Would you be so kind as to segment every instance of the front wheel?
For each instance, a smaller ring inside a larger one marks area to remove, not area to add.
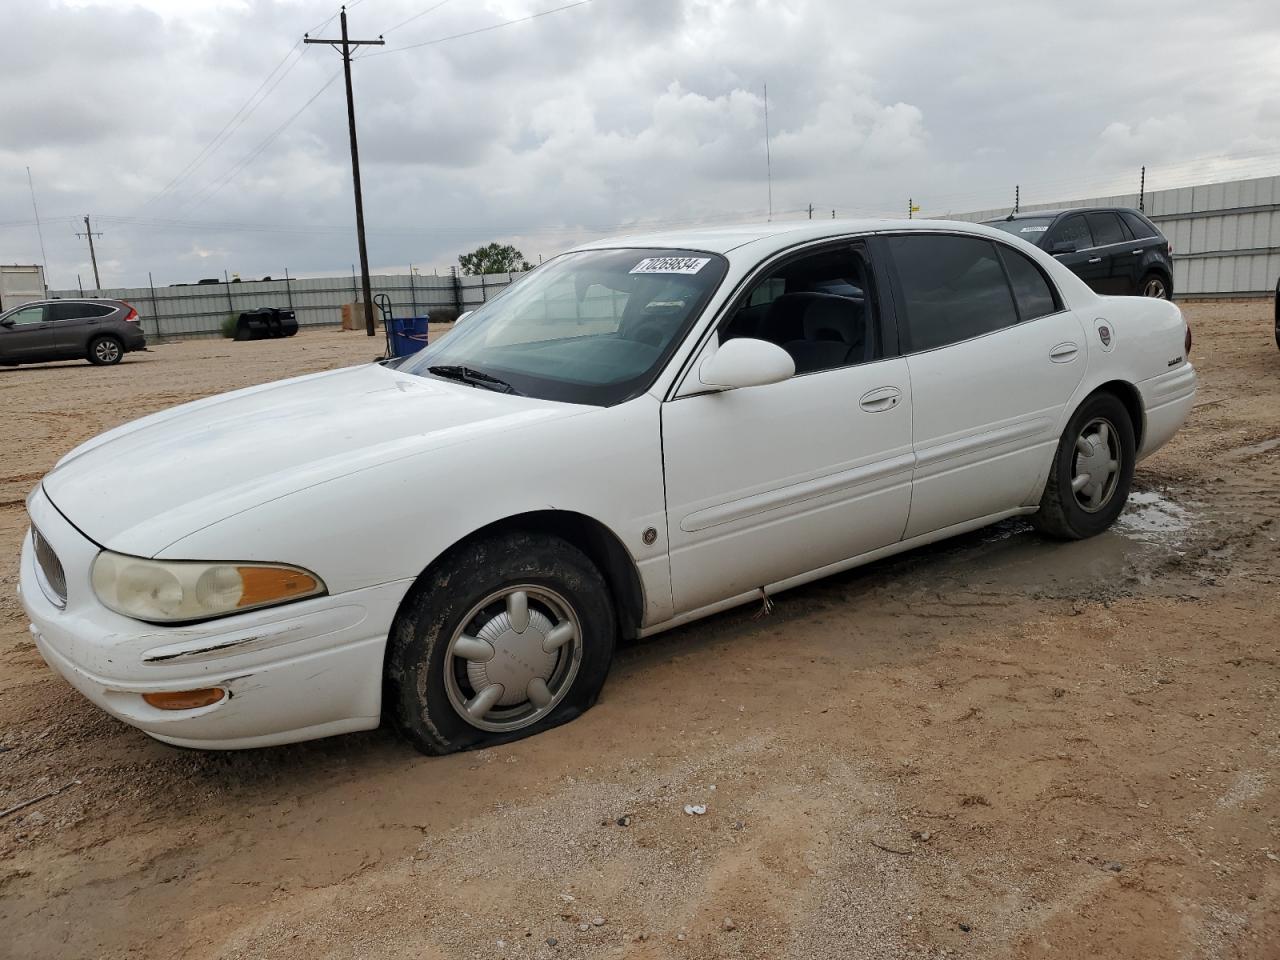
[[[413,590],[398,615],[389,638],[385,670],[384,711],[419,751],[438,755],[515,740],[567,722],[589,708],[597,699],[613,657],[616,623],[611,597],[600,572],[579,549],[556,537],[514,533],[475,541],[444,557]]]
[[[1107,529],[1123,509],[1131,487],[1136,456],[1133,424],[1125,405],[1112,393],[1099,393],[1087,398],[1070,420],[1060,440],[1038,511],[1032,518],[1033,524],[1041,531],[1057,538],[1071,540],[1091,537]]]

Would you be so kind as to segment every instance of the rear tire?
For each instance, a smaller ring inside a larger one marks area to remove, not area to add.
[[[113,365],[119,363],[125,351],[122,342],[116,337],[109,335],[103,335],[93,339],[88,346],[87,358],[93,365]]]
[[[422,753],[439,755],[513,741],[571,721],[595,703],[607,675],[615,646],[616,619],[609,589],[596,567],[578,548],[556,537],[510,532],[478,540],[449,553],[414,586],[396,618],[389,637],[384,670],[384,713]]]
[[[1059,442],[1038,511],[1031,519],[1038,530],[1058,539],[1077,540],[1096,535],[1109,528],[1124,507],[1130,491],[1135,463],[1135,439],[1132,421],[1124,404],[1111,392],[1093,394],[1082,403],[1070,420]]]
[[[1145,274],[1140,283],[1138,293],[1142,296],[1157,299],[1171,299],[1171,293],[1169,281],[1164,275],[1156,271],[1152,271]]]

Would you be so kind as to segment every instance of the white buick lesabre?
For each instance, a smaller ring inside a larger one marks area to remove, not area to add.
[[[40,652],[52,667],[103,710],[169,744],[208,748],[256,747],[376,727],[385,715],[423,752],[442,753],[526,736],[572,719],[597,700],[618,639],[646,635],[860,564],[1021,513],[1054,538],[1082,538],[1104,531],[1125,505],[1136,463],[1169,440],[1190,410],[1196,386],[1188,329],[1176,305],[1154,299],[1101,297],[1042,251],[993,228],[950,222],[822,222],[737,227],[594,242],[545,263],[411,359],[326,372],[201,400],[118,427],[70,452],[28,497],[32,529],[22,548],[20,590]]]

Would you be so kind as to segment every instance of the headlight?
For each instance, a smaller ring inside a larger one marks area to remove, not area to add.
[[[248,564],[184,561],[170,562],[144,559],[103,551],[94,560],[91,575],[93,588],[100,601],[115,612],[140,620],[158,622],[178,622],[204,620],[323,594],[326,588],[317,576],[299,568],[277,564]]]

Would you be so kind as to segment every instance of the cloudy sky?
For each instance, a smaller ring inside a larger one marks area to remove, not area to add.
[[[461,253],[489,240],[513,241],[534,261],[588,238],[646,225],[763,218],[768,208],[764,86],[767,82],[775,216],[796,217],[812,202],[821,216],[896,213],[914,196],[926,215],[1001,206],[1020,182],[1025,203],[1136,188],[1137,169],[1147,164],[1149,188],[1280,172],[1280,27],[1272,0],[1074,2],[911,0],[595,0],[558,11],[568,0],[357,0],[349,5],[353,38],[385,34],[387,46],[353,64],[371,263],[374,272],[444,269]],[[71,287],[92,275],[79,217],[93,215],[104,287],[188,281],[211,276],[309,275],[349,270],[357,255],[340,57],[327,47],[300,45],[304,30],[337,35],[336,2],[317,0],[0,0],[6,42],[0,75],[0,263],[40,261],[27,175],[30,167],[41,215],[51,287]],[[456,37],[548,11],[545,16]]]

